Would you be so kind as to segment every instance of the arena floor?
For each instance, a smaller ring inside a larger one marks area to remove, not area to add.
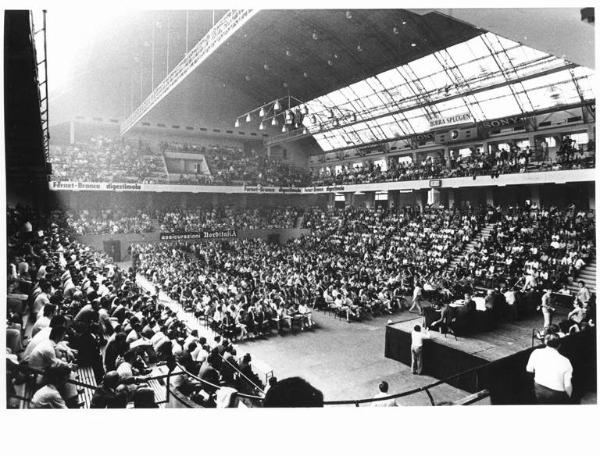
[[[267,339],[259,339],[237,344],[240,353],[250,352],[254,358],[264,361],[273,367],[275,376],[281,379],[290,376],[302,376],[324,393],[325,400],[337,400],[369,398],[378,392],[378,385],[381,380],[386,380],[389,384],[389,394],[397,393],[432,383],[437,380],[433,377],[413,375],[408,366],[384,357],[385,325],[389,317],[379,317],[369,321],[348,323],[344,320],[336,319],[330,315],[315,310],[313,318],[319,327],[312,331],[289,333],[284,336],[274,336]],[[459,399],[470,394],[447,385],[441,385],[430,390],[436,402]],[[425,392],[398,399],[399,403],[405,405],[431,405]],[[416,314],[403,313],[393,316],[394,321],[414,319]],[[489,403],[489,400],[482,400],[482,404]]]

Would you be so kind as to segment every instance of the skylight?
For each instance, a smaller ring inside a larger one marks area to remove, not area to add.
[[[465,42],[450,47],[322,96],[306,103],[310,113],[314,115],[305,117],[304,123],[324,151],[362,145],[430,131],[430,119],[467,115],[475,122],[524,113],[594,99],[591,78],[593,72],[587,68],[575,66],[564,60],[491,33],[485,33]],[[341,126],[335,128],[336,119]]]

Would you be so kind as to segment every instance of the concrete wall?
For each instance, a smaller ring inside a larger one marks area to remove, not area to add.
[[[90,209],[95,210],[113,208],[154,210],[158,209],[232,206],[238,208],[254,208],[291,206],[300,208],[317,207],[326,208],[330,194],[243,194],[193,193],[119,192],[75,192],[61,191],[59,192],[50,192],[51,202],[51,207],[58,207],[75,210]]]

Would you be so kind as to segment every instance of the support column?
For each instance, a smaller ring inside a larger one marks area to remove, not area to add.
[[[419,207],[420,211],[422,211],[426,204],[427,200],[427,192],[422,190],[418,190],[412,193],[416,194],[415,195],[415,204]]]
[[[440,202],[440,192],[437,188],[432,188],[428,190],[427,195],[427,204],[430,205],[439,206]]]
[[[355,205],[355,196],[353,192],[346,192],[345,194],[344,192],[345,199],[345,203],[346,207],[354,207]]]
[[[493,187],[486,187],[485,193],[486,197],[486,204],[490,206],[494,206],[494,202]]]
[[[448,208],[450,209],[454,207],[455,201],[455,197],[454,190],[452,189],[448,189],[448,194],[447,192],[448,198]]]
[[[531,198],[531,204],[534,205],[540,206],[540,189],[539,185],[532,185],[531,188],[531,195],[530,200]]]
[[[399,192],[396,190],[391,190],[389,191],[388,192],[388,205],[389,209],[395,209],[397,206],[398,196]]]
[[[443,154],[446,166],[449,167],[450,167],[451,160],[450,149],[449,147],[445,147],[444,150]]]
[[[335,194],[333,193],[328,193],[327,196],[327,208],[330,209],[335,207]]]

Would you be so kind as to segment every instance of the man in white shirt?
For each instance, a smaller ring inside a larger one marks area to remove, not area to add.
[[[582,303],[586,303],[590,300],[591,296],[589,289],[586,287],[585,282],[580,280],[578,283],[579,287],[576,297]]]
[[[205,349],[206,343],[206,339],[202,336],[197,343],[193,343],[197,345],[192,351],[191,349],[191,354],[192,360],[197,362],[200,364],[204,363],[207,359],[209,355],[208,351]]]
[[[51,304],[46,304],[43,309],[43,317],[37,319],[32,329],[31,333],[31,337],[33,337],[41,330],[50,326],[51,319],[55,312],[56,307]]]
[[[398,405],[395,399],[388,399],[382,400],[372,402],[372,406],[377,407],[397,407]],[[388,383],[386,381],[382,381],[379,385],[380,392],[375,395],[374,398],[383,398],[389,395],[388,391],[389,387]]]
[[[66,362],[57,357],[56,345],[62,340],[66,332],[65,327],[56,327],[51,329],[50,334],[48,339],[42,341],[33,349],[31,353],[26,359],[30,367],[37,370],[43,371],[49,367],[61,365],[67,366]]]
[[[554,334],[550,334],[545,337],[545,348],[534,350],[531,354],[526,367],[527,372],[534,373],[534,385],[535,395],[538,403],[543,404],[566,404],[570,402],[570,398],[572,394],[572,384],[571,382],[573,369],[569,360],[558,352],[560,345],[560,339],[558,335]]]
[[[48,368],[45,375],[46,384],[33,395],[31,402],[31,408],[37,408],[66,409],[67,405],[60,392],[65,383],[68,379],[70,375],[70,369],[66,366],[54,366]]]
[[[411,365],[412,373],[414,374],[421,375],[423,366],[422,360],[423,340],[431,338],[429,332],[426,328],[422,330],[421,325],[415,325],[413,330],[411,334]]]
[[[35,299],[31,308],[31,313],[33,321],[36,321],[42,312],[45,305],[50,304],[50,300],[49,298],[51,291],[51,286],[49,282],[44,282],[41,286],[41,291]]]
[[[412,312],[415,307],[418,309],[419,314],[422,314],[422,309],[420,305],[420,304],[422,297],[422,292],[423,290],[420,283],[417,282],[413,291],[413,295],[412,306],[409,308],[409,312]]]

